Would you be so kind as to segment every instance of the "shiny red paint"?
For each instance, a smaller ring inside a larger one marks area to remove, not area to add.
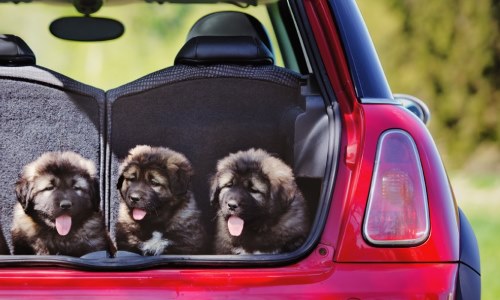
[[[131,272],[92,272],[58,269],[2,269],[0,276],[0,298],[30,297],[34,299],[79,298],[89,299],[188,298],[205,299],[262,298],[305,299],[381,299],[394,298],[417,299],[449,299],[453,296],[458,267],[458,229],[457,212],[444,169],[433,141],[424,125],[403,108],[392,105],[362,105],[357,101],[348,66],[326,0],[305,0],[304,4],[329,78],[339,103],[343,121],[341,158],[338,166],[330,210],[320,243],[312,253],[294,264],[281,267],[232,269],[228,268],[184,269],[180,268],[162,269]],[[407,131],[416,142],[426,180],[431,222],[431,237],[420,246],[408,248],[372,247],[362,237],[362,226],[371,180],[378,139],[383,132],[392,128],[397,128]]]
[[[342,112],[346,136],[346,144],[343,155],[346,163],[350,168],[354,168],[358,161],[358,150],[363,147],[362,140],[364,125],[363,113],[362,108],[356,100],[356,94],[343,50],[341,42],[335,28],[328,4],[324,1],[306,0],[304,4],[317,44],[322,54],[322,58],[327,74],[336,96]]]
[[[457,268],[457,264],[333,264],[330,254],[323,257],[317,251],[308,258],[295,265],[282,268],[260,269],[220,269],[210,270],[198,269],[176,270],[161,270],[119,273],[115,272],[87,272],[55,269],[35,270],[3,269],[0,275],[0,298],[12,299],[26,297],[33,299],[161,299],[179,298],[200,299],[263,299],[267,298],[278,299],[385,299],[389,298],[422,299],[447,299],[452,294]]]
[[[352,185],[355,189],[351,203],[346,210],[342,233],[337,245],[336,261],[349,262],[358,262],[379,261],[390,262],[415,261],[436,262],[443,261],[456,262],[459,258],[459,231],[457,211],[446,174],[433,140],[422,122],[402,107],[391,105],[364,105],[365,118],[367,126],[365,140],[365,145],[363,149],[361,163],[358,170],[359,174],[358,181]],[[369,245],[362,236],[362,226],[371,182],[378,139],[383,132],[395,128],[402,129],[409,133],[415,141],[420,157],[425,178],[430,215],[430,236],[422,245],[414,247],[374,247]]]
[[[437,150],[431,137],[423,123],[403,108],[393,105],[360,105],[357,99],[339,37],[335,29],[329,6],[325,0],[305,0],[304,5],[325,67],[340,106],[344,128],[341,143],[348,146],[341,149],[341,156],[346,158],[340,160],[329,217],[322,237],[322,243],[336,247],[334,259],[339,262],[415,262],[420,261],[435,262],[444,261],[457,262],[459,257],[459,238],[457,209],[446,174]],[[429,203],[431,230],[429,239],[418,247],[373,247],[366,242],[362,234],[362,227],[370,186],[378,140],[383,131],[395,128],[407,131],[416,142],[425,176]]]
[[[318,48],[329,79],[340,107],[343,127],[341,142],[345,146],[341,147],[339,163],[333,191],[332,204],[322,237],[322,243],[329,245],[336,245],[345,223],[342,221],[350,204],[355,188],[354,183],[359,172],[355,172],[358,158],[357,149],[362,147],[364,123],[362,107],[358,102],[340,39],[336,30],[327,1],[317,0],[304,0],[304,7]]]

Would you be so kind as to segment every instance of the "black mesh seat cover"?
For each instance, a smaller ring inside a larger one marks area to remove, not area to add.
[[[209,179],[218,161],[229,153],[254,147],[263,148],[291,162],[294,125],[295,117],[301,113],[304,104],[300,92],[301,76],[286,69],[270,65],[265,66],[208,64],[199,66],[187,65],[178,65],[153,73],[128,84],[107,92],[108,106],[109,155],[110,181],[109,187],[111,208],[109,217],[112,225],[116,220],[119,196],[116,186],[119,162],[125,157],[129,149],[140,144],[155,146],[165,146],[185,154],[192,162],[195,172],[192,188],[200,208],[206,213],[207,223],[212,219],[209,213]]]

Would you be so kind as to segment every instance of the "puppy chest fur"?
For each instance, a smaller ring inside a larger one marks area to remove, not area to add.
[[[193,197],[185,204],[178,208],[175,212],[165,211],[154,216],[154,218],[137,221],[131,216],[130,210],[125,203],[120,203],[119,220],[116,226],[116,238],[118,249],[138,253],[142,255],[183,254],[198,254],[203,252],[206,248],[205,241],[205,231],[200,221],[201,212],[197,209]]]

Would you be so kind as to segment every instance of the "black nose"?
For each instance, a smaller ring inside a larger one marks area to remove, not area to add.
[[[129,197],[132,202],[138,202],[141,198],[139,194],[131,194]]]
[[[60,208],[64,209],[65,210],[70,209],[72,207],[72,203],[68,200],[64,200],[60,202]]]
[[[229,209],[234,211],[235,210],[238,208],[238,204],[235,202],[237,201],[231,200],[230,201],[229,200],[227,204],[229,208]]]

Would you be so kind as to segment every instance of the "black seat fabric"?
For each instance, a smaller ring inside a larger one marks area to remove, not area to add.
[[[16,66],[15,62],[20,60],[13,58],[8,66],[0,66],[0,177],[1,214],[2,227],[8,241],[10,242],[10,229],[12,217],[12,209],[16,201],[14,185],[24,165],[32,161],[46,151],[74,151],[89,159],[94,161],[102,178],[102,167],[104,160],[104,92],[76,81],[57,73],[38,66],[25,66],[25,60]],[[15,46],[21,48],[20,53],[26,53],[26,49],[22,49],[26,43],[20,42]],[[0,49],[9,49],[4,42],[6,40],[0,39]],[[13,40],[21,40],[18,38],[7,41],[11,44]]]
[[[157,146],[165,146],[185,154],[192,162],[195,172],[192,188],[200,208],[209,213],[209,179],[218,161],[229,153],[254,147],[264,149],[286,159],[292,157],[294,120],[302,111],[304,104],[301,94],[301,75],[273,65],[251,65],[210,64],[201,61],[199,65],[187,65],[181,64],[153,73],[107,93],[108,105],[109,147],[110,181],[111,225],[116,221],[119,196],[116,187],[116,182],[119,162],[126,156],[128,150],[138,144]],[[211,217],[207,213],[207,224]]]

